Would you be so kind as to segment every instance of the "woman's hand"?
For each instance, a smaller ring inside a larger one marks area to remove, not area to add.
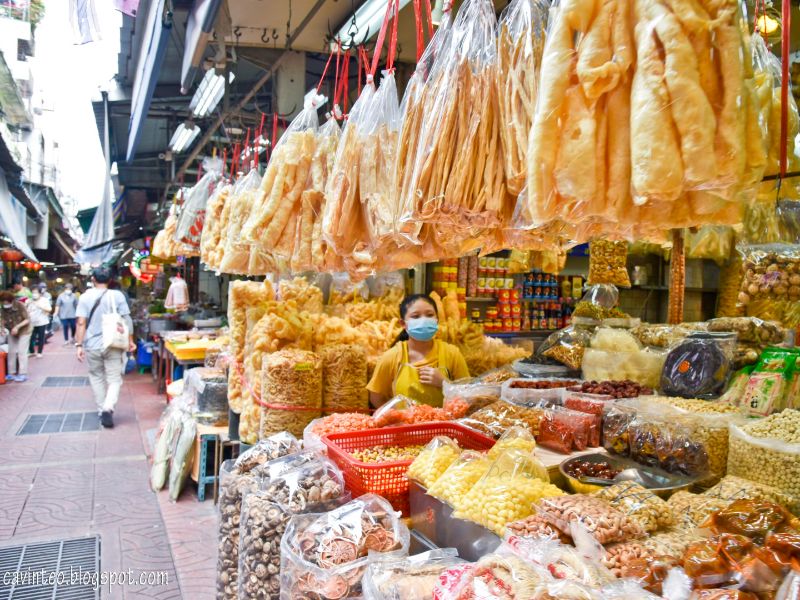
[[[418,370],[419,379],[422,384],[432,386],[438,388],[442,387],[444,379],[443,375],[439,369],[431,367],[420,367]]]
[[[19,331],[19,327],[18,325],[11,328],[10,333],[11,335],[16,337],[18,335]]]

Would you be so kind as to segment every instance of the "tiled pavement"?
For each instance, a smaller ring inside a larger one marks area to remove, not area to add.
[[[169,583],[159,586],[117,586],[101,590],[101,598],[132,600],[142,598],[206,600],[214,595],[216,556],[216,518],[212,501],[198,502],[191,480],[177,503],[170,503],[166,490],[154,495],[148,484],[149,472],[147,431],[156,427],[164,405],[164,396],[157,396],[150,375],[127,374],[115,415],[115,429],[92,432],[31,435],[19,437],[15,435],[29,414],[95,410],[90,388],[41,388],[45,376],[85,376],[87,367],[77,362],[73,348],[63,348],[57,334],[47,345],[43,359],[30,359],[30,381],[0,385],[0,547],[97,534],[101,541],[101,571],[131,570],[135,573],[150,571],[166,571]]]

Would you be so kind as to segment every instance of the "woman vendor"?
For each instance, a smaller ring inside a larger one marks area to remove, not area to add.
[[[367,387],[370,393],[370,402],[373,407],[379,407],[394,396],[402,395],[424,404],[440,408],[443,403],[442,385],[445,380],[456,380],[470,376],[465,359],[457,347],[433,338],[438,330],[438,316],[435,302],[427,295],[417,294],[408,296],[400,304],[401,323],[404,329],[392,347],[382,355],[377,364],[372,378]]]

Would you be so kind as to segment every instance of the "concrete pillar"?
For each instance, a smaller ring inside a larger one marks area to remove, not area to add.
[[[303,108],[303,99],[306,92],[306,56],[304,52],[287,51],[288,55],[278,70],[276,83],[277,109],[280,114],[284,115],[291,112],[288,122]]]

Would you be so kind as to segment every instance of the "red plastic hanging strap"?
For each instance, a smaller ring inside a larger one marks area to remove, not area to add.
[[[414,0],[414,10],[416,33],[416,59],[419,63],[425,48],[425,38],[424,25],[427,25],[427,32],[429,41],[432,37],[433,33],[432,14],[431,9],[430,0],[424,0],[425,15],[423,21],[423,0]]]
[[[328,59],[324,68],[319,82],[316,88],[317,93],[319,93],[320,89],[325,78],[329,67],[333,58],[334,53],[330,53]]]
[[[226,167],[227,169],[227,147],[223,149],[222,155],[223,167],[222,172],[223,178],[224,178]]]
[[[781,51],[781,113],[780,140],[781,144],[780,149],[780,172],[781,178],[785,177],[787,169],[787,144],[788,132],[789,74],[790,52],[791,12],[791,4],[790,0],[782,0],[782,28]]]
[[[361,77],[362,71],[362,62],[364,53],[363,48],[359,46],[357,50],[357,62],[358,74],[357,72],[358,80],[357,89],[360,91],[362,87],[362,81]]]
[[[382,51],[389,23],[394,13],[394,20],[390,34],[387,62],[387,69],[392,70],[396,51],[397,39],[397,24],[399,13],[399,2],[396,0],[388,0],[387,6],[382,25],[378,35],[373,55],[372,63],[368,74],[374,79]]]
[[[349,49],[343,53],[341,62],[337,59],[337,68],[337,74],[334,98],[334,116],[338,119],[342,118],[342,111],[346,113],[347,108],[349,80],[350,51]],[[342,107],[340,110],[335,107]]]
[[[262,143],[263,137],[263,131],[266,117],[266,113],[262,113],[255,144],[256,159],[255,157],[256,167],[258,167],[259,163],[260,147]]]

